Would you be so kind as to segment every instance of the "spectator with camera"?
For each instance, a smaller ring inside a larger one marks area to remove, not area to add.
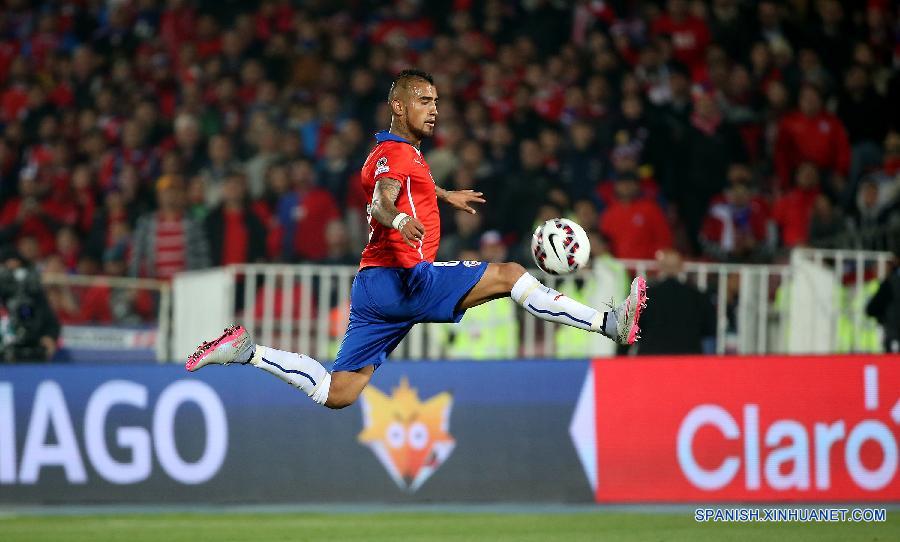
[[[8,323],[0,338],[0,360],[8,362],[41,361],[48,361],[55,355],[60,331],[60,325],[46,298],[38,271],[17,252],[11,247],[0,249],[0,305],[7,312]]]

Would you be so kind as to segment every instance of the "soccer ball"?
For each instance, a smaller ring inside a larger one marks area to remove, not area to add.
[[[533,234],[531,247],[534,260],[538,267],[548,274],[557,275],[575,272],[586,264],[590,255],[590,243],[586,233],[579,225],[570,220],[562,218],[548,220],[539,226]]]

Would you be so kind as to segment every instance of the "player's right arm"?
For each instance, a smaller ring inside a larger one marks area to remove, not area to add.
[[[400,181],[390,178],[382,177],[376,181],[372,199],[371,214],[381,225],[398,230],[406,243],[410,246],[415,248],[415,243],[421,242],[424,237],[425,229],[421,222],[416,218],[400,212],[395,205],[402,186]]]

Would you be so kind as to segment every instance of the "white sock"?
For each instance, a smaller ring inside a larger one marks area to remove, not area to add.
[[[532,314],[542,319],[568,325],[595,332],[600,332],[609,337],[615,338],[616,334],[616,326],[615,315],[613,311],[601,312],[565,296],[557,291],[543,285],[529,273],[525,273],[514,285],[511,294],[512,299]]]
[[[251,364],[272,374],[303,391],[317,403],[322,405],[326,402],[331,381],[331,374],[316,360],[306,355],[283,351],[261,345],[257,345],[250,360]]]

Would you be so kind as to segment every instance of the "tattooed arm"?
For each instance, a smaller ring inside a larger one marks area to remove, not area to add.
[[[401,187],[401,183],[396,180],[387,178],[377,180],[373,194],[371,213],[376,220],[383,225],[388,227],[392,227],[392,222],[399,213],[394,203],[398,197]]]
[[[402,184],[396,180],[388,178],[382,178],[377,181],[374,189],[371,208],[371,215],[382,225],[398,230],[406,243],[411,246],[415,246],[414,242],[419,242],[424,238],[425,230],[420,221],[415,218],[399,212],[395,205]]]

